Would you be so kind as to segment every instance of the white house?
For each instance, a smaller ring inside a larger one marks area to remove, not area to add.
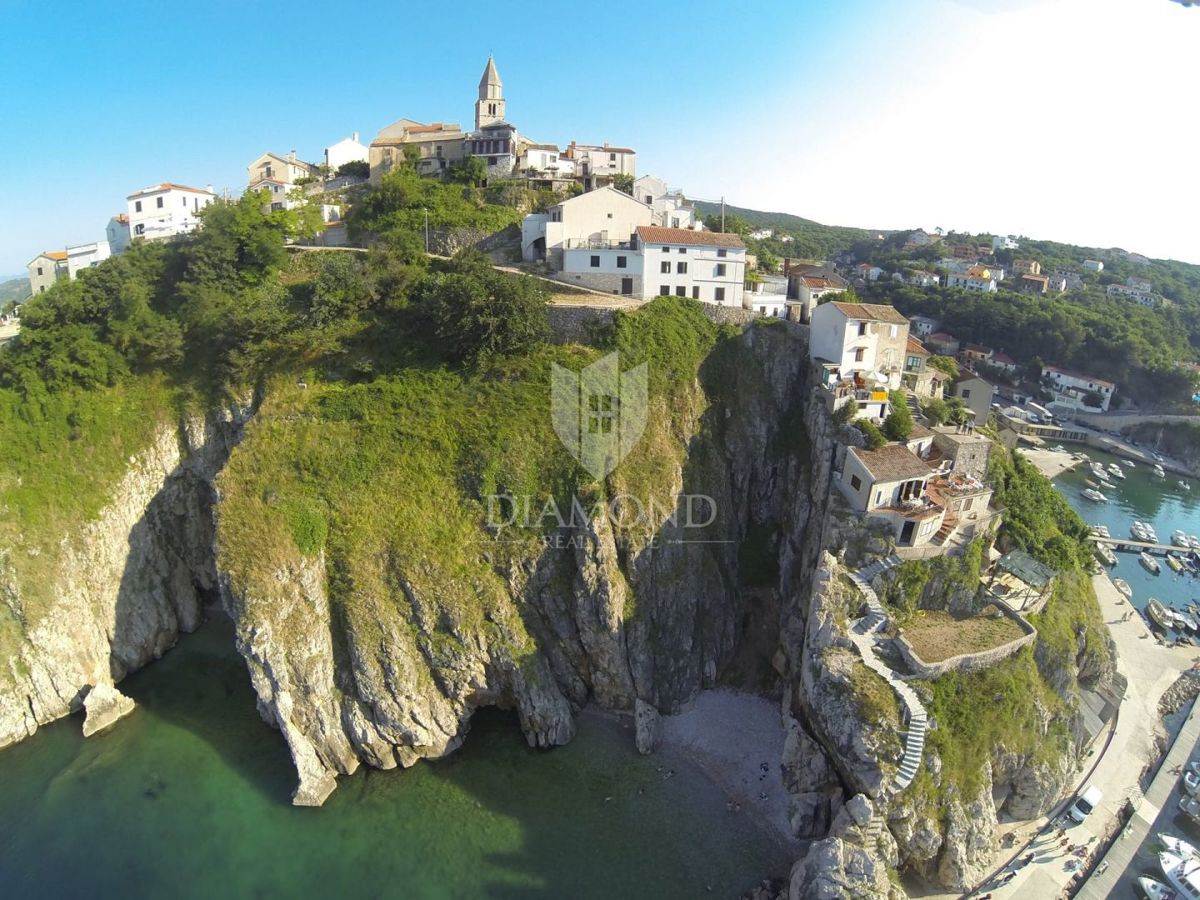
[[[1044,366],[1042,370],[1042,379],[1050,388],[1055,395],[1053,403],[1073,409],[1096,409],[1083,401],[1090,394],[1094,394],[1100,398],[1100,410],[1107,412],[1116,387],[1114,383],[1081,373],[1074,372],[1054,366]]]
[[[816,307],[811,314],[809,353],[811,359],[821,367],[821,383],[831,397],[831,405],[834,411],[852,399],[858,404],[858,415],[876,419],[883,419],[888,413],[888,391],[901,387],[907,348],[909,322],[893,306],[829,301]]]
[[[574,161],[576,168],[576,174],[588,189],[595,187],[604,179],[610,179],[616,175],[627,175],[636,178],[636,152],[632,149],[607,145],[581,145],[573,140],[563,152],[563,156]]]
[[[940,321],[929,317],[917,315],[912,317],[908,320],[910,325],[911,332],[918,338],[924,338],[938,331],[941,325]]]
[[[775,232],[771,229],[763,228],[751,232],[749,235],[750,238],[759,240],[772,238]]]
[[[856,276],[869,281],[876,281],[883,275],[883,271],[880,267],[871,265],[867,263],[861,263],[855,267],[855,272]]]
[[[111,255],[110,245],[107,240],[66,247],[68,278],[75,279],[81,270],[97,265]]]
[[[849,447],[837,485],[852,509],[865,518],[885,521],[892,527],[892,535],[899,546],[919,546],[931,542],[944,523],[945,509],[927,496],[927,489],[935,474],[934,470],[903,444],[888,444],[875,450]]]
[[[1102,261],[1091,259],[1085,259],[1082,264],[1083,268],[1084,268],[1097,273],[1103,271],[1104,265]]]
[[[56,282],[57,278],[68,276],[67,255],[65,251],[44,251],[27,264],[27,268],[30,285],[30,293],[34,295],[44,292]]]
[[[569,178],[574,176],[576,168],[575,161],[562,156],[558,146],[554,144],[539,144],[529,143],[523,145],[522,154],[518,162],[518,171]]]
[[[152,240],[165,239],[195,230],[199,224],[199,211],[217,199],[211,188],[201,189],[170,183],[163,183],[149,187],[130,195],[127,199],[127,212],[131,237]]]
[[[947,282],[948,287],[981,292],[995,292],[997,288],[995,278],[988,267],[977,265],[969,267],[964,273],[953,272],[948,275]]]
[[[920,287],[936,287],[940,282],[939,276],[934,273],[922,270],[911,272],[908,278],[908,283]]]
[[[296,157],[296,153],[293,149],[285,157],[270,153],[264,153],[247,166],[248,176],[248,186],[264,179],[269,179],[290,185],[295,183],[298,179],[315,175],[317,167]]]
[[[760,274],[757,282],[746,284],[743,296],[743,307],[754,311],[765,317],[787,317],[789,306],[796,302],[788,300],[789,279],[782,275],[770,274]]]
[[[787,275],[787,303],[794,311],[794,319],[805,324],[810,323],[812,314],[823,296],[845,292],[849,285],[835,273],[818,274],[814,271],[802,272]]]
[[[1111,284],[1106,287],[1106,294],[1111,298],[1121,298],[1131,300],[1145,307],[1154,308],[1158,306],[1161,299],[1149,289],[1143,289],[1142,287],[1116,284]],[[1142,285],[1150,283],[1139,279]]]
[[[527,261],[547,260],[555,269],[562,269],[564,250],[576,248],[609,249],[631,249],[636,227],[654,224],[653,210],[646,204],[610,186],[604,187],[572,197],[552,207],[547,212],[527,215],[522,224],[522,256]]]
[[[992,248],[993,252],[1000,250],[1015,250],[1019,248],[1019,242],[1011,235],[1006,236],[995,236],[992,240]]]
[[[665,181],[654,176],[645,175],[635,180],[633,190],[633,196],[652,208],[654,215],[654,224],[664,227],[703,229],[694,207],[680,191],[670,191]]]
[[[106,236],[111,254],[115,255],[124,252],[128,247],[131,241],[129,218],[125,212],[111,217],[106,227]]]
[[[707,232],[656,226],[639,226],[636,230],[639,247],[643,255],[643,296],[650,297],[670,294],[733,307],[742,307],[746,267],[746,250],[742,239],[734,234]]]
[[[369,148],[360,142],[358,132],[353,132],[351,136],[343,139],[325,148],[324,155],[325,166],[334,174],[343,165],[350,162],[369,162]]]

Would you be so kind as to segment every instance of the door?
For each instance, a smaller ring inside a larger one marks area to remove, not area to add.
[[[633,279],[630,277],[623,277],[621,280],[621,295],[632,295],[633,291]]]
[[[906,546],[911,545],[916,524],[915,521],[910,520],[904,522],[900,536],[899,543]]]

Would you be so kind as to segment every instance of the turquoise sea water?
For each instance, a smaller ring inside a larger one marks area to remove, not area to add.
[[[1182,489],[1177,483],[1181,476],[1168,472],[1165,479],[1154,477],[1151,467],[1139,462],[1134,469],[1125,468],[1116,457],[1088,448],[1090,458],[1105,465],[1115,461],[1122,465],[1127,477],[1124,481],[1114,481],[1114,488],[1101,486],[1100,491],[1109,498],[1109,503],[1096,503],[1081,497],[1088,478],[1095,480],[1086,464],[1055,479],[1055,484],[1088,524],[1102,524],[1108,527],[1113,537],[1128,537],[1133,520],[1149,521],[1154,527],[1160,542],[1169,543],[1171,533],[1177,529],[1193,535],[1200,535],[1200,483],[1193,479],[1183,479],[1191,485],[1191,490]],[[1125,579],[1133,589],[1135,606],[1144,610],[1148,598],[1154,597],[1172,604],[1184,604],[1194,599],[1200,602],[1200,581],[1192,575],[1176,575],[1159,556],[1161,575],[1152,575],[1139,564],[1137,554],[1117,552],[1118,565],[1108,570],[1113,576]]]
[[[294,772],[282,737],[258,718],[244,665],[234,652],[230,624],[212,621],[151,666],[120,684],[139,708],[109,732],[84,741],[78,716],[48,726],[23,743],[0,752],[0,897],[147,897],[658,898],[733,897],[767,875],[785,875],[791,859],[711,790],[699,790],[704,777],[679,758],[637,755],[630,732],[605,719],[583,717],[576,741],[554,751],[531,751],[508,714],[480,712],[463,749],[445,760],[389,772],[365,770],[340,780],[339,788],[320,810],[291,807]]]

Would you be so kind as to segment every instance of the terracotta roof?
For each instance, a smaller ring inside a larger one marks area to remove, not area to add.
[[[44,251],[41,255],[47,258],[61,261],[67,259],[67,253],[64,251]]]
[[[1078,380],[1083,381],[1102,386],[1106,386],[1114,390],[1117,386],[1112,382],[1082,373],[1077,372],[1050,365],[1046,365],[1043,370],[1055,373]]]
[[[962,346],[962,350],[965,352],[971,352],[987,354],[991,354],[994,352],[989,348],[982,345],[971,343],[967,343]]]
[[[1015,365],[1015,360],[1002,351],[998,351],[993,355],[992,364],[1011,365]]]
[[[827,289],[844,290],[843,286],[838,284],[827,278],[809,275],[799,277],[801,281],[810,288],[823,290]]]
[[[958,341],[958,339],[948,333],[942,332],[937,332],[930,335],[925,339],[926,343],[931,342],[943,342]]]
[[[204,189],[197,188],[171,183],[163,183],[143,189],[128,196],[127,199],[131,199],[150,194],[162,193],[172,190],[177,190],[195,193],[206,194],[215,196],[214,192]]]
[[[1022,280],[1034,281],[1045,284],[1049,282],[1049,276],[1044,275],[1022,274]]]
[[[891,305],[852,303],[833,301],[832,305],[849,318],[862,319],[908,325],[908,320]]]
[[[129,220],[127,213],[120,213],[112,217],[112,218],[118,222],[127,224]]]
[[[910,335],[907,340],[907,352],[920,354],[928,356],[930,353],[923,345],[920,341]]]
[[[657,244],[676,244],[696,246],[713,246],[740,249],[744,249],[745,246],[740,237],[735,234],[653,226],[637,226],[637,235],[643,242]]]
[[[908,442],[934,436],[934,432],[929,428],[918,422],[914,422],[907,440]]]
[[[854,454],[877,482],[885,482],[928,477],[934,473],[932,469],[903,444],[888,444],[875,450],[868,450],[860,448],[850,448],[850,453]]]

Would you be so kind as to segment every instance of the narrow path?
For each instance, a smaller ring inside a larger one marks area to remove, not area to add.
[[[894,790],[899,791],[910,785],[920,768],[927,729],[928,714],[914,690],[899,677],[875,652],[875,635],[887,622],[887,615],[870,583],[875,576],[902,563],[899,557],[891,556],[850,574],[850,578],[861,591],[867,602],[868,615],[850,625],[849,636],[859,652],[865,665],[885,679],[905,705],[908,715],[908,728],[905,734],[905,750],[893,783]]]

